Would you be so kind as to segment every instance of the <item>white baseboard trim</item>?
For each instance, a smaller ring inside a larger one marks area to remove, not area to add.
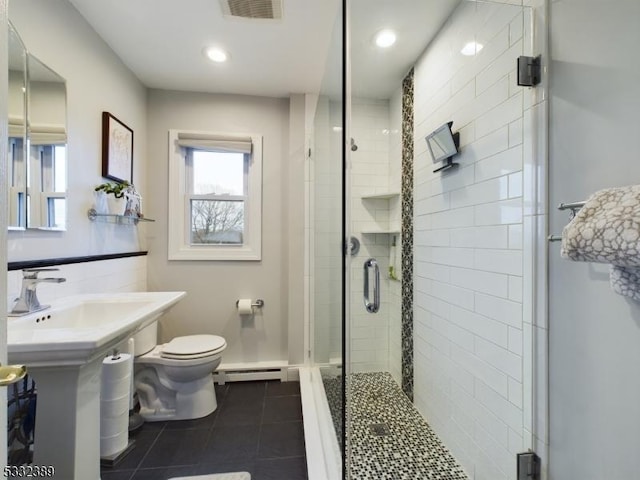
[[[287,361],[267,361],[265,362],[229,363],[220,365],[213,374],[214,382],[223,385],[227,382],[269,380],[291,381],[296,376],[289,373],[291,369]]]

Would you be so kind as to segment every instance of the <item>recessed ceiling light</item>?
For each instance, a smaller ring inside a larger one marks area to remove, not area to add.
[[[226,51],[218,47],[206,47],[203,52],[207,58],[214,62],[219,63],[225,62],[228,60],[229,56]]]
[[[386,29],[377,33],[374,40],[376,45],[381,48],[387,48],[391,46],[395,43],[396,39],[396,34],[391,30]]]
[[[483,45],[474,41],[470,42],[469,42],[462,48],[461,53],[466,56],[471,56],[475,55],[481,51],[483,47]]]

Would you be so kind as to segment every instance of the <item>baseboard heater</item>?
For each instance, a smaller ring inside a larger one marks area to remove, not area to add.
[[[213,374],[214,382],[220,385],[224,385],[227,382],[267,380],[272,380],[289,381],[289,371],[290,365],[285,361],[275,361],[273,362],[254,362],[230,364],[221,364]]]

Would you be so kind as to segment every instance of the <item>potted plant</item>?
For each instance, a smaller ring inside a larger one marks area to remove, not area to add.
[[[121,215],[124,214],[126,201],[125,198],[125,194],[131,186],[130,182],[125,181],[120,183],[112,182],[106,182],[95,187],[96,197],[96,211],[101,214],[105,209],[105,202],[108,203],[108,213]]]

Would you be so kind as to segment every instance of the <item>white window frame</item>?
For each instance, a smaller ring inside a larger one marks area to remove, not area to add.
[[[25,142],[22,137],[13,137],[9,136],[9,158],[12,159],[8,162],[9,168],[8,174],[9,184],[9,194],[8,198],[9,208],[9,230],[22,230],[26,228],[27,193],[26,178],[26,171],[24,157]]]
[[[169,130],[169,180],[168,231],[168,260],[186,260],[261,261],[262,203],[262,136],[258,134],[246,134],[174,130]],[[179,145],[178,138],[180,134],[190,134],[203,137],[209,136],[213,138],[244,139],[251,138],[252,151],[249,157],[249,169],[247,179],[247,197],[245,201],[245,227],[242,245],[191,244],[190,200],[195,197],[187,192],[189,175],[185,148]]]
[[[57,199],[64,199],[66,203],[66,193],[63,191],[55,191],[54,151],[56,144],[34,144],[32,143],[30,147],[31,152],[30,175],[30,184],[27,189],[30,200],[29,216],[28,223],[29,228],[37,228],[43,230],[65,230],[66,226],[54,226],[55,220],[53,215],[52,204],[52,200]]]

